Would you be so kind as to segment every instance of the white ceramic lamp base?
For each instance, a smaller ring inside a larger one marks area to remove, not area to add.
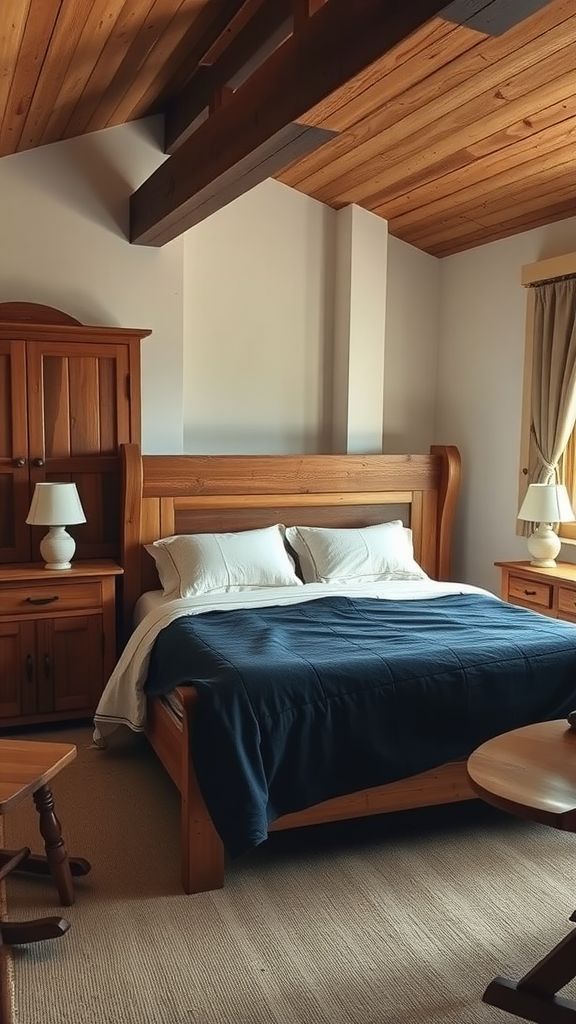
[[[545,523],[541,523],[535,531],[530,536],[527,541],[528,550],[531,556],[531,564],[535,566],[544,567],[553,567],[557,564],[555,560],[561,548],[561,543],[559,538],[552,528],[550,524]]]
[[[75,539],[66,531],[65,526],[52,526],[40,543],[40,552],[45,561],[45,568],[53,570],[65,570],[71,568],[71,563],[76,547]]]

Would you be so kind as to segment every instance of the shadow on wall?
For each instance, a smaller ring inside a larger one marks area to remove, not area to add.
[[[22,277],[12,279],[4,275],[0,284],[0,302],[35,302],[54,307],[76,318],[83,324],[91,326],[123,326],[116,317],[112,319],[108,308],[98,303],[98,297],[88,289],[79,289],[64,281],[61,290],[57,288],[51,283],[34,282]]]
[[[196,425],[190,425],[184,432],[184,454],[237,455],[263,454],[267,455],[298,454],[321,454],[318,435],[285,431],[275,433],[270,427],[264,435],[261,425],[252,431],[248,428],[231,427],[219,434],[215,429],[204,435]]]
[[[50,196],[59,203],[74,210],[82,217],[127,240],[129,233],[129,199],[137,184],[121,171],[120,162],[112,158],[113,148],[105,143],[99,132],[42,148],[42,159],[28,158],[23,154],[18,166],[19,180],[27,180],[31,187],[45,196]],[[137,131],[155,151],[162,154],[162,119],[152,118],[138,123]],[[111,132],[124,130],[111,128]]]

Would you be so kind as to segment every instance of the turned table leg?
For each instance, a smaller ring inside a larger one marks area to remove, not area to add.
[[[54,799],[49,785],[45,784],[36,790],[33,795],[34,802],[39,815],[39,826],[45,847],[47,860],[59,894],[61,905],[69,906],[74,903],[74,890],[67,850],[63,840],[61,826],[54,810]]]

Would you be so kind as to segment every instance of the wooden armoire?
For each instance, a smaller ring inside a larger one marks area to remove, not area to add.
[[[117,658],[117,588],[120,584],[121,485],[119,445],[124,442],[140,442],[141,426],[140,383],[140,343],[150,330],[87,326],[53,307],[17,302],[0,304],[0,726],[19,726],[91,716]],[[38,547],[47,528],[25,524],[36,482],[75,481],[86,518],[82,525],[66,525],[76,541],[76,551],[69,570],[46,569]]]
[[[28,302],[0,303],[0,563],[40,561],[39,542],[45,529],[25,525],[35,483],[42,481],[75,481],[88,522],[69,528],[77,543],[76,558],[118,557],[120,546],[120,510],[119,443],[141,441],[140,375],[140,343],[151,331],[116,327],[87,326],[55,308]]]

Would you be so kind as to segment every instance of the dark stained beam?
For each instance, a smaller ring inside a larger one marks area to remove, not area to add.
[[[189,29],[182,37],[170,59],[171,68],[175,69],[169,81],[165,82],[159,95],[152,84],[137,109],[155,113],[163,112],[163,105],[181,90],[190,79],[192,71],[202,65],[223,39],[227,39],[229,26],[241,17],[244,10],[253,8],[254,4],[263,0],[212,0],[200,6],[198,13]]]
[[[293,123],[286,126],[236,164],[198,192],[181,208],[177,209],[166,218],[164,228],[175,237],[206,218],[263,181],[278,173],[294,160],[300,159],[335,137],[338,133],[324,129]]]
[[[292,32],[291,13],[291,0],[266,0],[242,31],[232,40],[219,58],[212,64],[201,64],[191,79],[176,97],[167,104],[165,111],[165,150],[171,154],[188,137],[198,116],[209,107],[213,92],[226,85],[239,70],[246,65],[256,52],[275,36],[279,29],[286,25],[284,39]]]
[[[198,194],[239,165],[252,153],[381,56],[446,7],[445,0],[411,0],[400,5],[382,0],[329,0],[296,34],[286,40],[264,64],[220,107],[200,125],[186,141],[132,194],[130,202],[130,240],[135,243],[161,246],[197,222],[193,216],[187,221]]]
[[[294,32],[299,32],[309,18],[315,14],[328,0],[291,0],[293,18]]]

